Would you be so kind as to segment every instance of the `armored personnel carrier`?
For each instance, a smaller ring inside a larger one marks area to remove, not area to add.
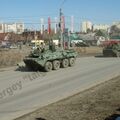
[[[120,43],[118,42],[112,42],[108,44],[103,50],[103,56],[108,57],[120,57]]]
[[[49,49],[43,49],[41,50],[37,49],[32,52],[31,53],[30,55],[25,58],[24,59],[24,63],[25,63],[27,67],[31,68],[33,70],[38,70],[42,68],[44,68],[44,70],[48,72],[52,70],[53,68],[53,70],[57,70],[61,67],[66,68],[69,66],[73,66],[75,63],[75,62],[77,55],[77,51],[76,53],[73,49],[65,49],[64,51],[63,47],[64,49],[64,44],[66,40],[66,38],[68,43],[70,42],[69,39],[69,34],[68,29],[66,29],[62,27],[63,21],[61,18],[62,18],[63,12],[62,14],[62,9],[60,9],[60,13],[59,28],[60,47],[56,49],[55,46],[54,44],[53,46],[53,39],[49,40]],[[48,31],[49,35],[51,34],[50,29],[51,29],[50,26],[50,20],[48,20],[48,27],[49,27]],[[68,47],[69,48],[69,44]]]
[[[24,60],[23,60],[27,67],[33,70],[38,70],[42,68],[47,72],[51,71],[53,68],[53,70],[57,70],[61,67],[66,68],[69,66],[74,66],[77,55],[77,53],[72,49],[62,50],[61,48],[57,48],[57,50],[53,45],[52,47],[48,47],[50,48],[48,49],[41,50],[37,49],[31,52],[30,55],[25,57]]]

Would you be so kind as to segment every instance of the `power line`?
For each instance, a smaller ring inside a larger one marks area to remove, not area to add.
[[[62,8],[64,4],[67,0],[63,0],[60,6],[60,8]]]
[[[58,14],[56,13],[52,13],[50,14],[43,14],[36,16],[22,16],[10,17],[9,16],[5,17],[0,17],[0,19],[21,19],[32,18],[37,18],[44,17],[48,16],[46,17],[50,16],[54,16],[52,15],[56,16]]]

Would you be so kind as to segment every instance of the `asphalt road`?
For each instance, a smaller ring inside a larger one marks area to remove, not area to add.
[[[77,93],[84,90],[101,83],[119,75],[120,75],[120,58],[101,58],[89,57],[86,57],[82,58],[78,58],[74,67],[71,67],[50,72],[49,73],[39,72],[16,71],[15,68],[5,69],[0,69],[0,120],[12,120],[12,119],[22,115],[28,113],[41,107],[57,101]]]

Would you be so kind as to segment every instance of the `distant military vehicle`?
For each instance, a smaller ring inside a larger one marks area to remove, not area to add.
[[[53,70],[57,70],[61,67],[66,68],[69,66],[73,66],[75,64],[76,56],[77,58],[77,53],[72,49],[63,50],[59,48],[56,49],[55,46],[51,45],[53,46],[49,46],[49,49],[45,49],[41,50],[39,48],[33,51],[33,53],[32,51],[30,55],[25,58],[24,57],[24,62],[28,68],[32,69],[33,70],[38,70],[42,68],[44,68],[44,70],[48,72],[52,70],[53,68]]]
[[[105,48],[103,50],[103,55],[107,57],[120,57],[120,43],[116,41],[111,41],[110,43],[109,41],[109,45],[108,43]]]

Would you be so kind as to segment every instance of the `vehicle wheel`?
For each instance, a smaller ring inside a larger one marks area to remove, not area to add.
[[[60,61],[56,60],[54,61],[53,62],[53,68],[54,70],[58,70],[60,67]]]
[[[70,58],[69,60],[69,64],[71,67],[75,65],[75,58]]]
[[[69,64],[69,63],[68,59],[63,59],[62,62],[62,66],[63,68],[67,68]]]
[[[46,72],[47,72],[51,71],[53,66],[52,67],[52,63],[48,61],[48,63],[47,61],[44,68]]]

